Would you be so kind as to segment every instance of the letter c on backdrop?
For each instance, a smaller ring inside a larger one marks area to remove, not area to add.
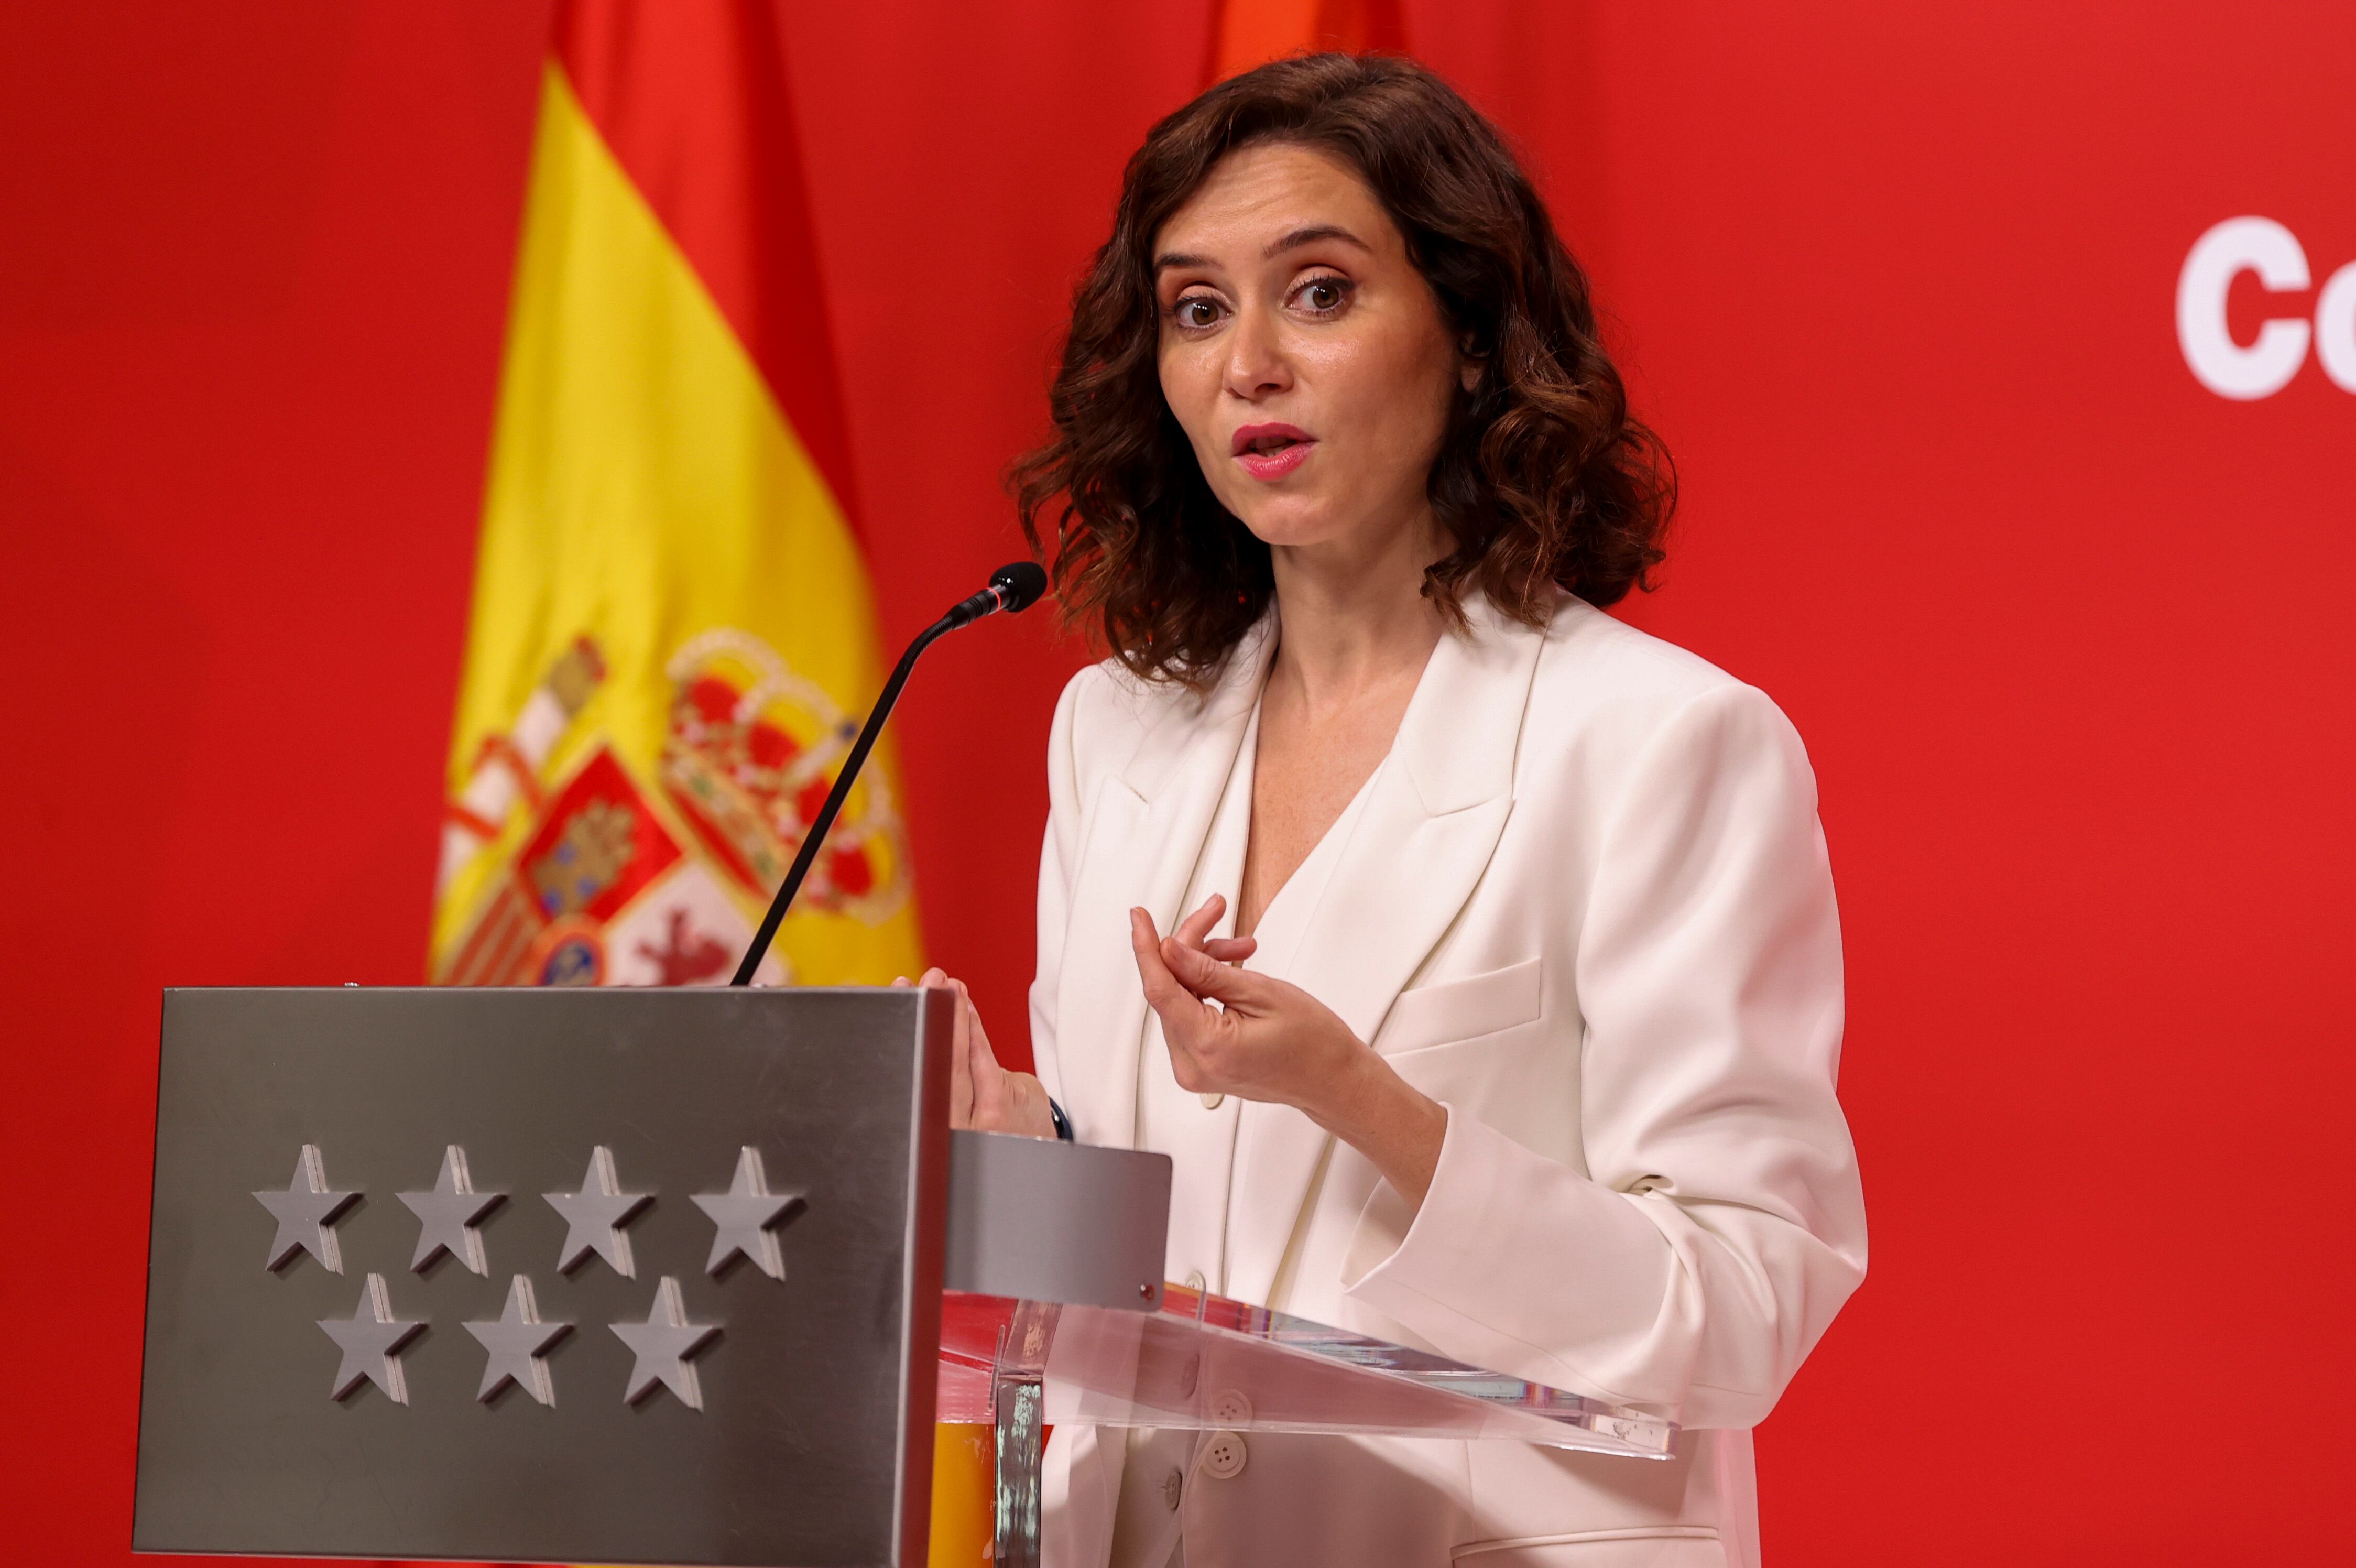
[[[2176,311],[2179,344],[2189,367],[2204,386],[2226,399],[2259,400],[2280,391],[2297,373],[2306,356],[2312,328],[2304,319],[2270,319],[2262,326],[2254,344],[2245,349],[2233,341],[2227,324],[2226,303],[2232,281],[2244,271],[2254,271],[2266,290],[2279,293],[2307,289],[2311,281],[2307,257],[2297,238],[2283,225],[2266,218],[2245,216],[2223,220],[2201,236],[2188,256],[2179,280]],[[2332,299],[2356,329],[2356,284],[2346,268],[2333,279]],[[2333,343],[2324,353],[2348,362],[2332,370],[2335,381],[2339,367],[2356,371],[2356,338],[2345,345]]]
[[[2349,263],[2333,274],[2319,293],[2315,317],[2315,345],[2317,357],[2328,377],[2343,391],[2356,393],[2356,263]]]

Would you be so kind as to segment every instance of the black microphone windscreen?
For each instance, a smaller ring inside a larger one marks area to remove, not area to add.
[[[1027,561],[1019,561],[1001,567],[991,576],[991,585],[1001,591],[1003,596],[1003,608],[1010,613],[1020,612],[1037,601],[1048,586],[1047,575],[1039,564]]]

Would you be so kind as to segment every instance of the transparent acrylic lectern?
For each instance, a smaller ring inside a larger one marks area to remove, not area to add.
[[[1668,1457],[1676,1431],[1672,1412],[1629,1409],[1159,1280],[1166,1248],[1172,1161],[1158,1154],[959,1132],[951,1138],[936,1412],[939,1422],[993,1425],[997,1458],[995,1559],[1002,1567],[1039,1561],[1041,1445],[1045,1427],[1064,1423],[1221,1433],[1274,1432],[1514,1441],[1644,1460]]]
[[[1665,1419],[1174,1284],[1165,1284],[1149,1311],[945,1293],[937,1388],[938,1420],[994,1425],[997,1455],[997,1561],[1001,1567],[1038,1562],[1041,1442],[1045,1426],[1066,1423],[1201,1431],[1378,1434],[1473,1440],[1500,1439],[1643,1459],[1668,1457],[1677,1427]]]

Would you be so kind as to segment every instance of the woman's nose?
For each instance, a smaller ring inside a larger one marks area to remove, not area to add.
[[[1234,395],[1252,401],[1290,387],[1291,378],[1275,322],[1261,311],[1247,310],[1239,313],[1228,342],[1228,356],[1225,375],[1226,390]]]

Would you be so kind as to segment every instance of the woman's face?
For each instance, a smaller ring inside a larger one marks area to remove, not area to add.
[[[1346,165],[1319,151],[1279,143],[1232,153],[1155,236],[1161,384],[1215,496],[1258,537],[1274,547],[1333,545],[1355,556],[1430,524],[1425,482],[1440,449],[1455,387],[1471,385],[1478,371],[1453,341],[1430,287],[1408,257],[1404,239],[1367,185]]]

